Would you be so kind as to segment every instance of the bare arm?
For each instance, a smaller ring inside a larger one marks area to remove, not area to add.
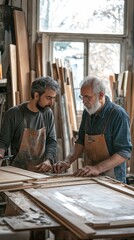
[[[110,159],[105,160],[100,163],[96,165],[97,170],[98,168],[99,174],[114,168],[122,163],[127,160],[128,159],[126,159],[118,154],[113,154],[113,155],[108,158]]]
[[[76,176],[97,176],[102,173],[112,169],[119,165],[125,161],[128,160],[118,154],[114,154],[107,159],[99,163],[94,166],[85,166],[84,168],[80,169],[73,174]]]

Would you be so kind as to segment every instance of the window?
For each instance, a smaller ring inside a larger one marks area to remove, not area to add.
[[[88,74],[104,78],[108,87],[107,95],[111,96],[109,81],[109,75],[123,71],[125,67],[125,60],[122,56],[122,52],[125,51],[125,44],[127,40],[126,36],[126,24],[125,20],[126,14],[126,6],[127,2],[123,0],[96,0],[92,1],[86,0],[79,1],[75,0],[40,0],[39,11],[39,31],[43,32],[49,36],[50,44],[50,52],[52,52],[52,61],[56,58],[61,59],[65,66],[71,66],[73,72],[74,90],[78,116],[83,109],[83,103],[79,100],[80,90],[80,81]]]
[[[116,43],[110,42],[112,43],[96,42],[91,42],[87,39],[88,46],[88,50],[86,55],[88,56],[85,61],[84,54],[84,48],[85,50],[87,44],[83,41],[84,42],[72,42],[54,41],[53,44],[53,61],[56,57],[57,58],[61,59],[64,64],[65,67],[71,67],[73,73],[73,77],[74,83],[73,81],[76,104],[76,110],[79,111],[83,110],[83,105],[82,101],[79,100],[80,90],[80,83],[83,78],[84,74],[84,70],[85,72],[86,70],[87,74],[94,75],[104,80],[105,80],[107,87],[107,94],[111,99],[111,93],[109,80],[109,76],[115,73],[119,73],[120,71],[120,51],[121,45],[120,43]],[[86,66],[86,69],[83,67]]]

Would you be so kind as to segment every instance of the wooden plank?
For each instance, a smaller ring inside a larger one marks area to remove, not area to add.
[[[122,72],[118,74],[117,83],[117,87],[118,97],[121,96],[123,96],[123,84],[124,72]]]
[[[17,84],[18,86],[17,81],[17,63],[16,50],[16,46],[12,44],[10,44],[10,61],[11,75],[11,79],[12,95],[12,102],[14,107],[16,104],[16,93],[18,89]]]
[[[30,178],[31,179],[38,179],[47,178],[48,176],[44,174],[33,172],[26,170],[10,166],[5,166],[7,167],[2,167],[1,166],[0,171],[10,172],[8,173],[13,173],[20,176],[20,175],[22,176],[26,176]]]
[[[30,61],[31,69],[34,70],[36,69],[35,65],[36,67],[35,50],[36,52],[35,48],[35,44],[37,37],[37,11],[38,5],[37,7],[37,2],[36,0],[32,0],[32,1],[27,0],[27,26],[28,32],[29,48]],[[24,2],[26,1],[21,1]]]
[[[130,101],[130,106],[131,114],[130,112],[131,124],[134,119],[134,76],[132,73],[131,83],[130,88],[130,90],[127,95],[128,98],[130,93],[131,98],[128,99],[132,99]]]
[[[133,95],[132,88],[132,76],[131,72],[128,72],[127,76],[127,80],[126,80],[127,82],[126,91],[125,95],[126,93],[125,108],[128,113],[130,117],[130,121],[132,124],[132,115],[133,117],[132,108],[132,93]]]
[[[112,179],[109,181],[104,181],[100,179],[94,178],[94,182],[95,181],[100,184],[104,186],[108,187],[117,191],[128,195],[133,197],[134,195],[134,188],[133,186],[130,190],[127,186],[127,184],[124,184],[120,182],[112,180]]]
[[[18,182],[22,181],[26,181],[32,179],[32,178],[26,176],[14,174],[15,173],[8,172],[8,175],[6,171],[2,171],[0,167],[0,182],[3,183],[8,183],[15,182],[20,181]]]
[[[51,182],[45,182],[40,185],[39,185],[38,181],[37,183],[35,182],[33,182],[33,187],[32,185],[33,189],[35,184],[35,186],[37,185],[36,189],[37,188],[53,188],[67,186],[83,185],[88,184],[94,184],[94,182],[91,183],[89,179],[89,181],[87,180],[83,181],[79,181],[71,182],[57,182],[53,183],[55,182],[49,183]]]
[[[36,77],[36,72],[33,70],[31,70],[30,73],[30,86],[35,79]],[[31,98],[31,92],[29,93],[30,95]]]
[[[17,53],[18,69],[18,73],[19,89],[21,97],[21,102],[28,101],[30,98],[29,94],[30,84],[30,80],[29,82],[30,76],[30,70],[29,53],[28,40],[26,26],[24,15],[25,14],[21,11],[15,10],[13,11],[14,21],[15,31],[16,41]]]
[[[29,189],[27,190],[23,190],[27,193],[34,199],[38,202],[42,204],[43,209],[57,220],[66,227],[78,237],[82,239],[88,239],[89,236],[93,236],[95,233],[95,231],[90,227],[85,224],[82,220],[82,218],[77,215],[76,214],[69,211],[55,201],[55,204],[53,204],[53,201],[43,194],[33,189]],[[58,213],[57,211],[58,208]]]
[[[71,85],[67,85],[66,88],[68,96],[68,99],[70,99],[68,103],[69,109],[70,121],[72,125],[72,130],[74,131],[78,131],[77,124],[76,115],[75,108],[75,104],[74,103],[72,91],[73,91],[71,87]]]
[[[131,227],[126,228],[120,227],[122,228],[106,229],[96,230],[96,233],[95,238],[99,239],[100,238],[109,239],[110,237],[110,240],[113,239],[111,240],[115,239],[116,240],[121,238],[122,239],[130,240],[134,239],[130,237],[134,237],[134,227],[130,228]]]
[[[0,189],[0,192],[11,191],[18,191],[24,189],[33,188],[33,183],[32,182],[28,183],[25,183],[29,180],[25,180],[27,181],[24,181],[22,185],[20,184],[16,184],[18,183],[17,180],[14,184],[12,183],[4,183],[7,184],[4,188],[3,185]],[[37,185],[38,189],[40,186],[41,185]]]
[[[36,67],[37,77],[42,77],[42,43],[38,42],[36,44]]]
[[[25,184],[22,182],[17,182],[13,183],[0,183],[0,189],[12,188],[13,187],[23,186]]]
[[[50,61],[50,57],[49,50],[50,40],[48,35],[44,33],[42,35],[42,74],[43,76],[47,76],[47,62]]]

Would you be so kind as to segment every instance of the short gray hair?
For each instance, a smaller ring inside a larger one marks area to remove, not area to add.
[[[34,93],[36,92],[40,93],[39,94],[40,97],[45,91],[45,90],[49,88],[53,90],[57,93],[58,93],[59,89],[59,85],[57,81],[52,78],[48,76],[47,77],[43,77],[37,78],[32,82],[31,89],[31,96],[33,100],[34,96]]]
[[[104,81],[94,76],[89,76],[85,77],[85,79],[81,81],[80,86],[81,88],[87,86],[92,86],[93,91],[94,93],[98,93],[103,92],[105,94],[106,89]]]

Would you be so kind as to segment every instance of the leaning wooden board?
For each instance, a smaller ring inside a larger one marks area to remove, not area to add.
[[[30,100],[30,64],[29,57],[28,38],[27,31],[26,29],[25,16],[23,11],[14,10],[13,12],[14,20],[15,31],[16,41],[17,54],[18,72],[18,84],[19,90],[21,94],[21,102]]]
[[[16,104],[16,97],[15,95],[18,90],[17,83],[17,65],[16,50],[16,46],[12,44],[10,44],[10,62],[11,74],[11,78],[12,94],[12,98],[13,106],[17,105]]]

